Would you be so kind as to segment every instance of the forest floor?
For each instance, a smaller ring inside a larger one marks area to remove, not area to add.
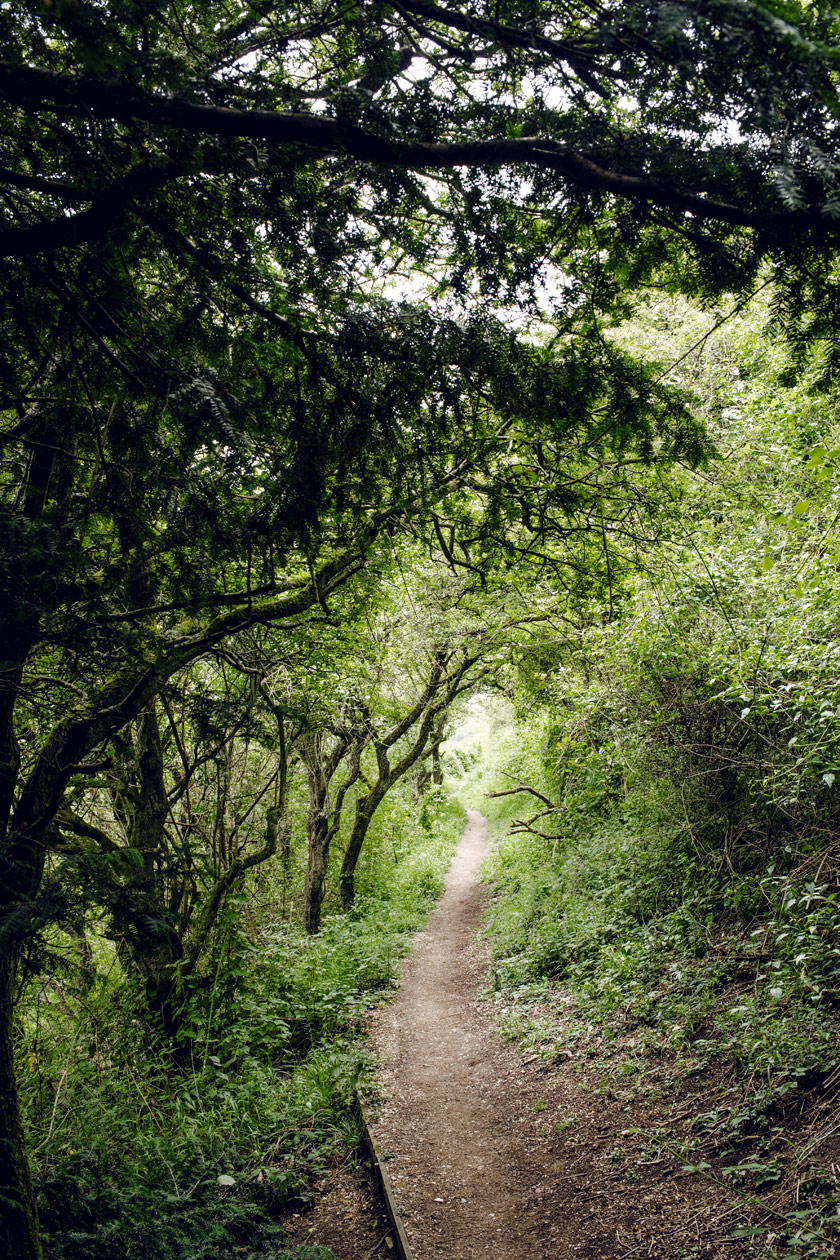
[[[650,1256],[665,1260],[734,1260],[751,1254],[748,1242],[732,1232],[749,1225],[750,1210],[733,1188],[685,1166],[684,1159],[650,1140],[677,1116],[684,1100],[667,1087],[655,1099],[602,1089],[595,1065],[571,1055],[550,1061],[522,1053],[501,1039],[497,1028],[498,996],[487,990],[487,947],[479,932],[487,895],[477,877],[487,843],[485,819],[473,811],[447,878],[446,890],[406,962],[398,995],[373,1015],[371,1036],[380,1064],[375,1137],[385,1157],[415,1260],[608,1260]],[[392,1243],[365,1169],[338,1169],[310,1211],[288,1222],[294,1241],[326,1244],[343,1260],[386,1254]]]

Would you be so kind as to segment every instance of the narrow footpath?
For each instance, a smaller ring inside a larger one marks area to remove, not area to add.
[[[518,1091],[523,1070],[517,1055],[501,1042],[492,1024],[493,1012],[484,1010],[476,998],[485,981],[486,955],[477,934],[483,902],[477,875],[486,849],[487,825],[481,814],[473,812],[449,872],[444,893],[404,968],[399,995],[380,1013],[374,1037],[383,1065],[381,1082],[385,1099],[375,1131],[381,1150],[394,1154],[388,1168],[398,1201],[406,1210],[405,1226],[416,1260],[497,1256],[522,1260],[556,1252],[558,1167],[543,1168],[532,1156],[527,1126],[509,1122],[511,1090]]]
[[[530,1062],[501,1040],[496,1029],[496,1004],[486,996],[487,954],[478,930],[486,897],[477,876],[487,843],[486,821],[473,811],[449,873],[444,894],[406,963],[398,996],[373,1017],[373,1042],[380,1059],[381,1100],[374,1132],[387,1164],[415,1260],[578,1260],[609,1260],[633,1256],[734,1258],[746,1254],[742,1244],[722,1237],[717,1222],[732,1211],[731,1200],[721,1188],[672,1166],[651,1168],[642,1160],[628,1173],[617,1172],[614,1155],[634,1121],[619,1102],[595,1096],[584,1064]]]

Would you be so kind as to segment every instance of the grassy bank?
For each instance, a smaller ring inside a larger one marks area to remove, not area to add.
[[[420,810],[398,802],[382,813],[361,871],[359,904],[351,915],[329,914],[320,935],[308,938],[293,920],[271,916],[271,888],[245,889],[227,924],[212,973],[190,998],[188,1021],[176,1043],[166,1039],[139,1016],[139,995],[120,968],[118,953],[99,942],[100,957],[75,958],[67,941],[55,939],[56,955],[65,961],[59,978],[33,988],[19,1041],[28,1129],[38,1176],[40,1210],[49,1260],[222,1260],[234,1253],[246,1260],[327,1260],[323,1248],[286,1248],[275,1216],[292,1203],[305,1206],[320,1176],[358,1146],[352,1092],[367,1069],[358,1034],[364,1013],[396,985],[396,965],[437,896],[462,825],[462,811],[440,794],[428,797]]]
[[[492,975],[503,1033],[546,1061],[571,1058],[597,1079],[597,1088],[633,1113],[632,1152],[616,1145],[615,1164],[632,1180],[635,1159],[671,1160],[676,1170],[695,1171],[729,1186],[740,1196],[748,1224],[735,1237],[749,1237],[757,1256],[800,1260],[835,1255],[840,1205],[836,1175],[840,1152],[835,1119],[840,1072],[840,915],[840,852],[826,836],[811,852],[788,841],[772,854],[741,855],[741,870],[726,856],[725,845],[702,847],[690,829],[679,825],[674,787],[651,775],[642,759],[627,766],[621,786],[592,801],[591,766],[565,781],[565,813],[554,813],[555,835],[546,839],[521,828],[540,804],[532,794],[508,791],[525,778],[547,797],[558,785],[544,774],[536,779],[533,724],[497,732],[494,758],[470,784],[464,799],[489,815],[492,847],[484,872],[494,894],[487,927],[492,944]],[[586,809],[575,809],[575,788],[587,801]]]

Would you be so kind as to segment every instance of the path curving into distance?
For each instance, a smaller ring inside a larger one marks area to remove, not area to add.
[[[477,877],[487,843],[486,820],[473,811],[447,877],[445,893],[423,931],[417,934],[395,1001],[375,1012],[371,1032],[381,1063],[382,1103],[373,1133],[387,1166],[415,1260],[677,1260],[747,1260],[751,1247],[731,1230],[745,1218],[738,1194],[652,1149],[650,1133],[669,1123],[675,1099],[665,1095],[649,1102],[637,1093],[617,1093],[587,1058],[559,1045],[553,1062],[532,1054],[522,1058],[499,1037],[496,1026],[497,1003],[486,995],[488,952],[479,931],[487,896]]]
[[[478,935],[485,896],[477,877],[487,843],[487,820],[470,810],[468,824],[448,874],[445,892],[423,931],[418,933],[395,1000],[375,1016],[374,1041],[382,1062],[380,1077],[384,1099],[374,1130],[381,1151],[392,1156],[387,1165],[397,1200],[405,1210],[404,1224],[416,1260],[461,1260],[491,1256],[500,1260],[538,1260],[542,1257],[597,1254],[576,1246],[568,1235],[558,1181],[563,1171],[535,1134],[535,1112],[521,1059],[497,1036],[494,1005],[479,998],[486,984],[486,951]]]

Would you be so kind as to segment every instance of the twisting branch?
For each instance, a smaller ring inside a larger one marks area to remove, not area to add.
[[[556,59],[566,63],[592,91],[606,99],[610,95],[598,81],[595,74],[610,78],[618,78],[618,72],[585,50],[566,42],[552,38],[536,30],[527,30],[494,20],[478,17],[439,5],[430,0],[399,0],[397,8],[404,16],[415,15],[467,34],[475,34],[496,40],[505,46],[543,52]]]
[[[517,783],[516,787],[499,791],[485,793],[486,797],[491,798],[511,796],[520,793],[530,794],[543,803],[547,808],[539,811],[526,819],[514,819],[509,830],[511,835],[525,833],[534,835],[541,839],[554,842],[555,851],[558,842],[562,839],[562,835],[543,832],[534,826],[537,821],[549,815],[559,812],[560,807],[556,805],[545,795],[529,785],[502,771],[503,775]]]
[[[531,794],[544,803],[552,811],[558,808],[551,800],[534,788],[517,779],[503,771],[504,776],[511,779],[519,785],[516,787],[502,791],[485,793],[485,795],[492,798],[513,795],[523,792]]]
[[[71,215],[64,215],[0,233],[0,258],[17,257],[74,246],[105,237],[113,230],[124,213],[139,194],[156,189],[186,173],[183,165],[168,163],[159,167],[139,166],[97,193],[84,195],[73,189],[73,200],[85,199],[91,203],[88,209]]]

